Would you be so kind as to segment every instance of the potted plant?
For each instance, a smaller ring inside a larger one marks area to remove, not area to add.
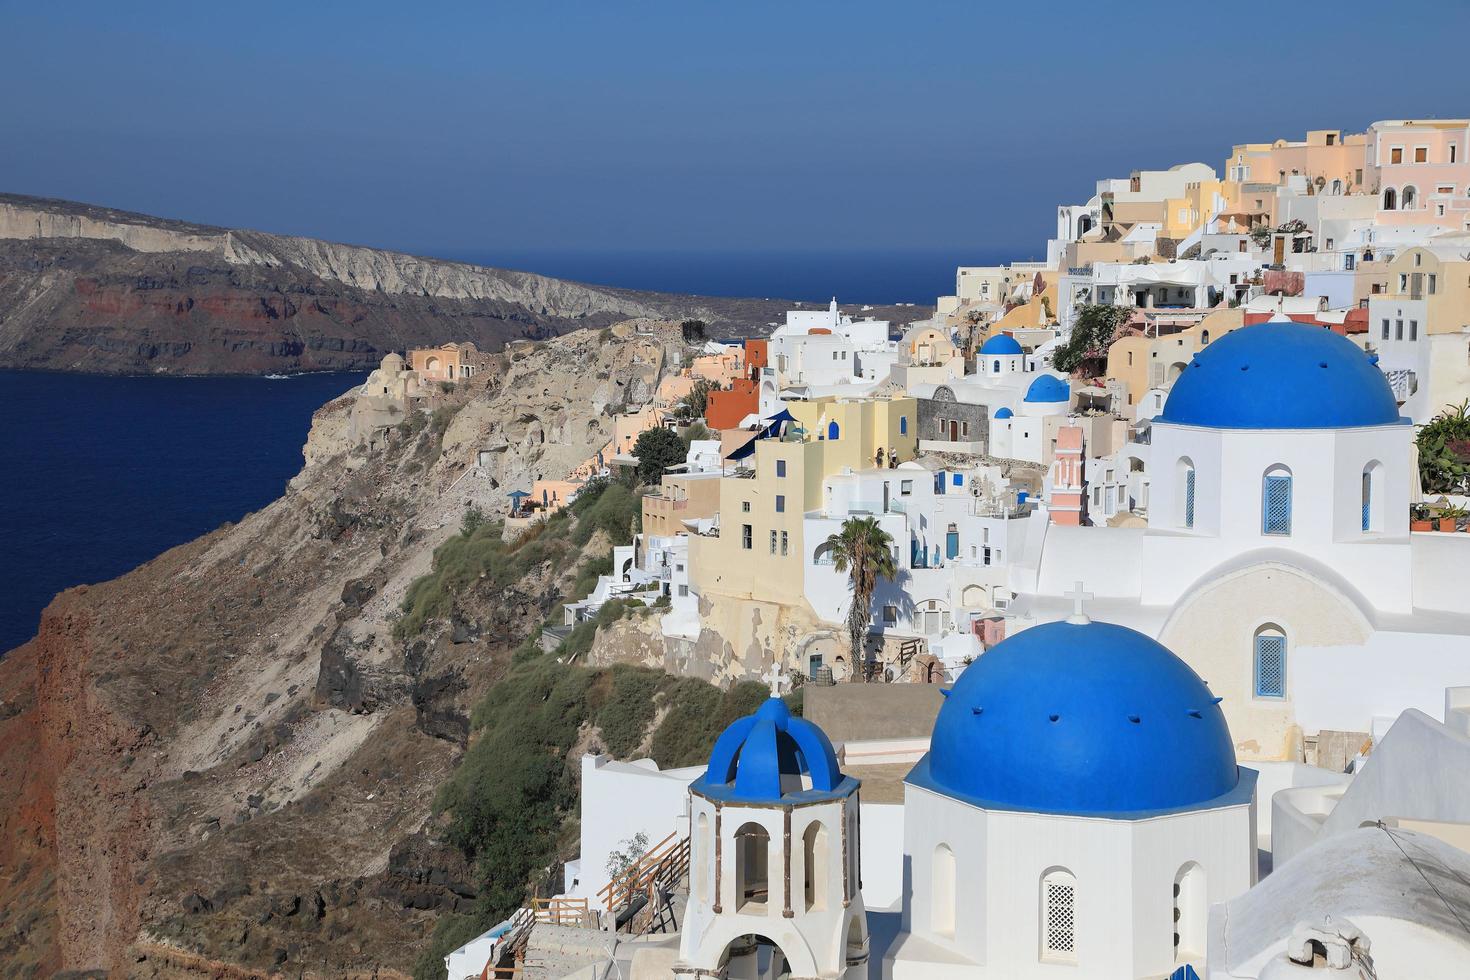
[[[1433,527],[1430,510],[1427,505],[1420,503],[1410,505],[1410,523],[1411,531],[1430,531]]]
[[[1439,509],[1439,531],[1444,532],[1454,532],[1459,530],[1458,523],[1470,516],[1470,510],[1458,506],[1453,505]]]

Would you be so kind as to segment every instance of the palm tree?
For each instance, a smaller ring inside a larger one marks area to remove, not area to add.
[[[899,572],[892,552],[893,540],[874,517],[847,518],[839,532],[830,535],[827,542],[837,572],[848,572],[853,592],[853,597],[847,620],[854,676],[861,668],[864,640],[868,630],[871,597],[880,578],[894,580]]]

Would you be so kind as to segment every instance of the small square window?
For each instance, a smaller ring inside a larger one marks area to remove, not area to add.
[[[884,625],[893,625],[897,623],[898,619],[898,611],[896,606],[892,605],[884,605],[882,613]]]
[[[741,508],[743,513],[749,513],[751,510],[751,505],[750,501],[746,500],[741,502]]]
[[[1403,147],[1393,147],[1390,151],[1390,163],[1395,164],[1401,164],[1403,161]]]
[[[1421,147],[1423,146],[1414,148],[1414,163],[1427,163],[1427,147]]]
[[[912,494],[913,486],[913,480],[902,480],[900,484],[900,492],[901,496],[908,496]]]

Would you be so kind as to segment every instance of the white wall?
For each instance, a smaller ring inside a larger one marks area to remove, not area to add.
[[[650,848],[672,833],[688,834],[688,785],[703,772],[703,766],[661,772],[650,759],[630,763],[614,762],[606,755],[583,755],[581,772],[580,881],[575,885],[567,881],[568,895],[588,898],[594,907],[600,907],[597,892],[609,883],[605,865],[612,850],[626,850],[625,842],[641,831],[647,835]]]

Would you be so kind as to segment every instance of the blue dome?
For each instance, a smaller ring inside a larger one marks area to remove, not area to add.
[[[1327,329],[1282,320],[1233,330],[1199,352],[1175,382],[1158,421],[1215,428],[1275,429],[1342,428],[1400,423],[1400,412],[1387,378],[1354,342]]]
[[[1019,355],[1023,353],[1023,349],[1015,339],[1009,335],[1003,334],[998,334],[989,338],[980,349],[980,354],[1004,356],[1009,355]]]
[[[840,772],[833,747],[824,732],[813,723],[792,716],[784,701],[772,696],[754,714],[735,721],[716,739],[705,774],[695,781],[693,788],[710,798],[748,802],[791,802],[846,795],[857,788],[858,781]],[[810,789],[803,789],[802,776],[810,777]]]
[[[1035,379],[1030,385],[1023,400],[1029,403],[1048,403],[1069,401],[1071,394],[1069,385],[1064,381],[1048,374],[1043,374]]]
[[[1005,419],[1012,418],[1014,413],[1012,411],[1009,407],[1002,407],[996,412],[994,417],[997,419]]]
[[[982,655],[964,671],[943,703],[933,730],[930,751],[910,775],[910,781],[986,807],[1041,812],[1124,816],[1188,808],[1224,797],[1242,783],[1230,735],[1217,700],[1189,666],[1152,638],[1116,624],[1054,622],[1021,631]]]

